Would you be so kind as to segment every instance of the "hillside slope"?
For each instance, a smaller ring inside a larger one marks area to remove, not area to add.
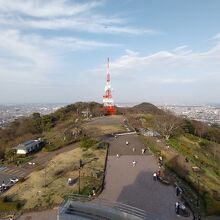
[[[132,107],[121,108],[117,108],[118,112],[118,114],[124,114],[128,113],[133,114],[152,114],[161,115],[165,114],[165,112],[154,105],[150,103],[144,102],[143,103],[136,105]]]

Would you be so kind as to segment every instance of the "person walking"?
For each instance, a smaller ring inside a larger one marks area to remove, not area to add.
[[[118,153],[116,156],[118,160],[120,156],[120,155]]]
[[[157,174],[157,180],[160,180],[161,175],[161,171],[159,169],[156,174]]]
[[[177,213],[178,202],[176,202],[175,205],[175,213]]]
[[[141,151],[142,155],[144,155],[145,151],[145,149],[143,147]]]
[[[176,186],[176,196],[178,197],[182,192],[182,191],[179,186]]]
[[[136,162],[134,159],[132,163],[133,167],[135,167],[137,162]]]
[[[161,155],[158,160],[159,169],[160,168],[163,166],[163,159]]]
[[[153,174],[153,180],[156,181],[157,181],[157,173],[155,171]]]
[[[134,146],[132,149],[134,153],[136,149],[135,148]]]
[[[92,192],[93,196],[97,195],[96,194],[96,189],[97,188],[93,187]]]
[[[178,216],[179,216],[180,206],[180,204],[181,203],[177,202],[175,204],[175,211],[177,215]]]

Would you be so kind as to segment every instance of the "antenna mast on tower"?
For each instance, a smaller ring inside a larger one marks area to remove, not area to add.
[[[103,102],[104,108],[106,112],[106,114],[111,115],[115,114],[116,113],[116,109],[114,105],[114,102],[112,96],[111,82],[110,78],[109,63],[109,59],[108,57],[107,68],[107,74],[105,90],[105,95],[103,97]]]

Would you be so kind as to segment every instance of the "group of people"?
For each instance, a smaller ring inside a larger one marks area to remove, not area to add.
[[[160,170],[153,172],[153,177],[154,181],[160,180],[159,179],[161,176],[161,171]],[[161,155],[158,159],[159,170],[160,169],[163,165],[163,159]]]
[[[146,151],[146,148],[142,148],[141,150],[141,154],[144,155]],[[133,146],[132,151],[135,152],[136,150],[135,146],[134,148]],[[128,147],[129,143],[129,142],[127,141],[125,142]]]
[[[132,166],[135,167],[137,163],[137,161],[133,160],[132,162]],[[120,155],[118,154],[116,154],[117,159],[119,159]]]
[[[161,175],[161,171],[159,169],[157,172],[156,170],[153,174],[153,177],[154,181],[160,180],[159,179]]]
[[[144,155],[146,151],[146,148],[142,148],[141,150],[141,154]],[[137,161],[133,160],[132,162],[132,166],[135,167],[137,163]],[[120,158],[120,154],[116,154],[116,158],[119,159]],[[136,150],[135,146],[134,148],[133,146],[132,151],[135,152]],[[127,140],[125,143],[128,147],[129,143]]]
[[[153,172],[153,177],[154,181],[156,181],[160,179],[161,175],[161,171],[160,170]],[[160,169],[161,168],[163,164],[163,159],[161,155],[158,159],[159,170]]]
[[[142,148],[141,150],[141,154],[144,155],[146,151],[146,148]],[[135,146],[134,148],[133,146],[132,151],[135,152],[136,150]],[[119,159],[120,155],[118,154],[116,154],[117,159]],[[125,143],[128,147],[129,143],[127,140]]]

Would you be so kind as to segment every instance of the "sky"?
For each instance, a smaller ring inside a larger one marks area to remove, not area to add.
[[[125,0],[121,1],[115,0],[18,0],[0,0],[0,103],[73,103],[77,101],[93,101],[102,102],[106,77],[106,66],[107,58],[110,57],[110,69],[113,91],[113,97],[116,103],[127,103],[150,102],[156,104],[203,104],[220,103],[220,0]]]

